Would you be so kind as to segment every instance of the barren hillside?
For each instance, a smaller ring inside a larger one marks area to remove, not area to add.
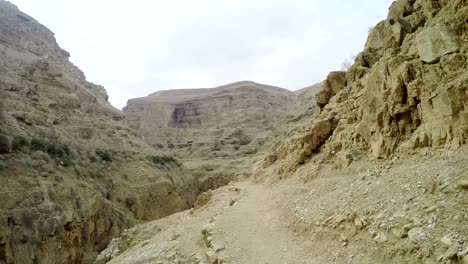
[[[202,195],[199,199],[202,203],[194,209],[127,230],[121,238],[115,240],[99,257],[95,263],[240,263],[468,263],[468,199],[467,149],[465,145],[468,139],[468,52],[468,3],[462,0],[450,1],[400,0],[392,4],[387,19],[376,25],[370,33],[364,49],[347,72],[331,72],[323,84],[321,91],[314,96],[320,109],[308,115],[307,122],[275,134],[282,137],[261,160],[252,167],[254,179],[236,183]]]
[[[198,193],[197,182],[190,172],[175,159],[163,156],[147,145],[136,132],[127,125],[123,114],[107,102],[107,94],[103,87],[87,82],[83,73],[68,60],[69,54],[58,46],[52,32],[8,2],[0,0],[0,200],[0,263],[91,263],[98,252],[105,248],[111,239],[127,228],[141,220],[156,219],[191,207]]]
[[[249,175],[253,164],[267,150],[271,147],[271,143],[281,139],[271,132],[283,126],[289,121],[295,123],[306,116],[311,114],[315,106],[312,95],[319,85],[309,88],[304,88],[299,96],[292,92],[281,88],[244,81],[213,88],[205,89],[186,89],[158,91],[146,97],[129,100],[127,105],[124,109],[125,115],[131,126],[143,135],[147,143],[157,149],[181,159],[195,174],[202,190],[212,189],[225,185],[230,181],[244,177]]]

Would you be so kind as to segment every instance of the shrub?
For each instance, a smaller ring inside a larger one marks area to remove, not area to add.
[[[112,161],[112,157],[110,152],[109,150],[99,149],[100,150],[96,150],[96,152],[95,152],[97,156],[99,156],[102,160],[107,161]]]
[[[0,154],[4,153],[8,153],[11,152],[12,146],[11,138],[5,135],[0,135]]]
[[[13,138],[12,148],[15,152],[16,151],[27,153],[30,151],[30,139],[24,136],[17,136]]]
[[[42,139],[33,138],[31,141],[31,146],[30,148],[31,152],[40,151],[47,152],[47,148],[48,142]]]
[[[132,209],[132,207],[136,204],[137,200],[135,196],[131,194],[126,198],[125,203],[125,204],[128,209]]]
[[[46,150],[50,157],[57,158],[62,158],[66,156],[66,154],[64,150],[61,146],[57,145],[55,145],[52,143],[47,143],[46,148]]]
[[[172,164],[179,165],[178,161],[173,157],[171,156],[152,156],[148,157],[150,161],[157,165],[161,165],[163,166],[166,164]]]

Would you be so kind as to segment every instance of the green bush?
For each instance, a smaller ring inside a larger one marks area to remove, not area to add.
[[[40,151],[47,152],[47,148],[48,142],[42,139],[33,138],[31,141],[31,145],[30,148],[31,152]]]
[[[112,159],[111,152],[109,150],[105,150],[101,149],[100,150],[96,150],[96,152],[95,152],[97,156],[99,156],[102,160],[107,161],[112,161]]]
[[[55,142],[50,142],[46,140],[42,139],[34,138],[31,141],[30,148],[30,152],[32,153],[36,151],[42,151],[46,153],[52,158],[54,158],[62,162],[62,165],[66,167],[72,165],[72,161],[70,157],[70,149],[67,145],[63,144],[59,144]]]
[[[0,135],[0,154],[4,153],[8,153],[11,152],[12,146],[11,138],[5,135]]]
[[[64,150],[61,146],[52,144],[53,143],[48,143],[46,147],[46,151],[49,155],[50,157],[55,158],[62,158],[66,156],[66,154]]]
[[[179,165],[178,161],[173,157],[171,156],[150,156],[148,157],[150,161],[157,165],[162,165],[164,166],[166,164],[172,164]]]
[[[27,153],[30,151],[30,139],[24,136],[15,136],[13,140],[12,147],[12,148],[14,151]]]

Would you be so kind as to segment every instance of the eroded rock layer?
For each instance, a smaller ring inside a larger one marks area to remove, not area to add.
[[[209,89],[190,89],[159,91],[146,97],[129,100],[128,104],[124,109],[125,115],[132,127],[140,131],[144,136],[146,141],[154,147],[165,151],[183,159],[186,165],[194,171],[202,190],[214,189],[242,176],[249,173],[250,166],[270,142],[269,138],[271,131],[289,119],[301,119],[308,108],[314,109],[313,101],[299,102],[297,94],[281,88],[245,81]],[[302,91],[305,95],[311,89],[307,88]]]
[[[418,148],[431,147],[447,147],[455,148],[467,142],[468,138],[468,50],[468,29],[467,25],[468,5],[466,1],[420,1],[401,0],[393,3],[387,19],[376,25],[369,35],[364,51],[357,56],[354,65],[345,73],[336,72],[329,75],[321,92],[317,94],[317,103],[322,108],[320,114],[310,122],[308,126],[290,138],[287,142],[276,147],[264,160],[263,164],[258,169],[258,174],[288,175],[293,173],[298,166],[310,160],[318,164],[331,161],[339,167],[346,167],[353,161],[363,157],[382,158],[389,158],[396,152],[411,152]],[[265,172],[264,168],[269,168],[275,172]]]
[[[68,60],[69,54],[58,46],[52,32],[8,2],[0,0],[0,201],[0,263],[90,263],[98,252],[107,246],[110,239],[140,220],[156,219],[190,207],[196,197],[198,189],[197,184],[191,173],[172,157],[161,156],[151,148],[127,125],[123,114],[108,103],[105,88],[86,81],[83,73]]]

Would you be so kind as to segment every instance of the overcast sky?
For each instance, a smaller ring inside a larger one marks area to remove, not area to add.
[[[391,0],[194,0],[10,0],[21,9],[55,32],[59,45],[71,53],[71,61],[84,71],[88,80],[105,86],[110,96],[110,102],[118,108],[122,108],[128,99],[147,95],[155,91],[164,89],[213,87],[237,81],[248,80],[295,90],[322,81],[330,71],[340,69],[344,60],[362,50],[370,27],[386,17]]]

